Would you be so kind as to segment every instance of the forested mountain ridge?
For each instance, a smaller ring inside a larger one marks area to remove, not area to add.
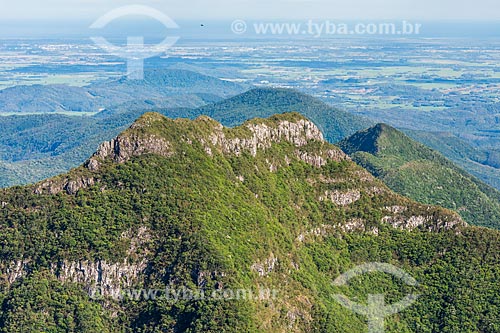
[[[149,110],[154,110],[172,118],[184,117],[193,119],[205,113],[227,126],[236,126],[251,118],[260,117],[269,117],[276,113],[298,111],[311,118],[326,133],[326,138],[331,142],[335,142],[373,124],[370,121],[333,108],[310,96],[288,89],[254,89],[225,101],[216,102],[200,108],[174,108],[174,106],[199,101],[184,95],[193,88],[188,86],[183,89],[185,94],[170,96],[158,104],[144,99],[112,106],[93,116],[79,117],[57,114],[45,114],[4,117],[0,125],[0,157],[9,172],[0,175],[0,183],[2,187],[35,182],[65,171],[82,163],[95,149],[100,142],[109,140],[126,128],[138,117]],[[168,72],[164,78],[159,72],[153,82],[166,82],[170,84],[172,73]],[[216,84],[210,83],[214,93],[219,91],[218,87],[228,84],[220,81]],[[171,105],[167,108],[160,108],[164,105]],[[132,84],[125,81],[127,87]],[[204,85],[202,89],[207,89],[208,85]],[[190,83],[196,88],[196,83]],[[182,102],[176,104],[177,99]],[[205,97],[207,104],[209,99]]]
[[[379,124],[366,130],[361,131],[342,141],[339,146],[359,164],[367,169],[396,192],[423,203],[439,205],[456,211],[470,224],[496,228],[500,228],[500,192],[462,170],[437,152],[415,141],[396,129],[384,124]]]
[[[323,132],[327,141],[335,143],[353,134],[357,131],[368,127],[374,125],[373,121],[333,107],[311,96],[292,89],[276,88],[254,88],[242,94],[214,103],[199,107],[196,111],[200,114],[205,114],[219,121],[226,126],[236,126],[251,118],[260,117],[269,117],[274,114],[288,112],[298,112],[314,122]]]
[[[251,120],[241,126],[230,129],[207,117],[172,120],[155,113],[146,113],[127,130],[111,141],[104,143],[84,165],[64,174],[30,186],[0,190],[0,267],[2,272],[0,329],[4,332],[156,332],[160,331],[183,332],[366,332],[366,318],[353,314],[330,296],[339,292],[362,301],[368,293],[379,292],[387,294],[387,301],[396,301],[408,292],[408,288],[384,274],[371,274],[350,283],[349,287],[335,287],[331,281],[349,269],[364,262],[387,262],[402,268],[417,279],[420,298],[410,309],[385,319],[387,332],[494,332],[498,330],[499,235],[497,231],[467,226],[457,214],[442,208],[419,204],[392,192],[385,185],[355,164],[338,148],[324,141],[323,135],[313,123],[296,113]],[[240,300],[202,299],[116,299],[111,296],[128,288],[161,289],[167,288],[207,291],[233,289],[272,289],[277,292],[273,298]],[[92,298],[87,294],[97,287],[104,297]]]
[[[0,113],[20,115],[3,117],[0,128],[0,158],[5,170],[0,176],[0,187],[32,183],[68,170],[82,163],[100,142],[111,139],[127,127],[144,112],[156,111],[172,118],[183,117],[193,119],[202,114],[206,114],[228,126],[236,126],[253,117],[268,117],[276,113],[296,111],[313,120],[322,131],[329,142],[336,143],[359,131],[375,125],[373,121],[328,105],[313,97],[291,89],[271,88],[257,88],[249,90],[250,86],[236,83],[181,69],[146,70],[144,81],[136,82],[123,78],[94,83],[86,87],[46,86],[16,87],[0,91]],[[468,172],[494,187],[499,188],[498,152],[492,150],[487,152],[476,149],[450,133],[440,133],[404,130],[411,137],[440,152]],[[92,116],[74,117],[75,114],[88,114],[84,112],[100,112]]]

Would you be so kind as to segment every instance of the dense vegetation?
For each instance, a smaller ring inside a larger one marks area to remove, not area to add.
[[[402,133],[387,125],[379,124],[367,130],[361,131],[340,143],[343,150],[347,153],[359,164],[366,168],[374,175],[382,180],[394,191],[423,203],[439,205],[457,211],[469,224],[500,228],[500,192],[494,189],[460,169],[440,154],[414,141]]]
[[[439,152],[469,173],[497,189],[500,189],[500,155],[497,150],[492,149],[484,150],[479,147],[474,147],[468,142],[451,133],[441,132],[413,131],[405,129],[404,132],[413,139]]]
[[[186,117],[194,119],[198,115],[207,114],[229,126],[236,126],[253,117],[267,117],[275,113],[298,111],[314,121],[323,131],[330,142],[335,143],[375,123],[364,118],[329,106],[316,99],[292,90],[280,89],[256,89],[222,102],[224,98],[234,96],[247,90],[249,86],[214,78],[199,72],[209,72],[195,66],[184,65],[165,69],[147,68],[144,80],[136,81],[121,78],[95,82],[85,87],[73,87],[62,85],[47,85],[21,86],[0,90],[0,114],[22,114],[26,117],[4,117],[1,123],[6,125],[0,135],[0,152],[6,171],[0,175],[0,187],[31,183],[66,171],[82,163],[94,149],[98,142],[109,140],[123,130],[145,111],[158,111],[170,117]],[[495,129],[475,133],[471,140],[480,146],[484,144],[488,147],[488,151],[471,146],[471,141],[462,140],[450,133],[430,132],[439,130],[432,126],[433,119],[428,119],[428,127],[417,131],[405,130],[411,137],[440,152],[468,172],[500,190],[500,156],[492,147],[495,143]],[[375,119],[387,117],[400,127],[407,127],[411,118],[421,125],[422,120],[437,115],[406,110],[403,124],[400,115],[403,110],[387,109],[380,115],[373,110]],[[422,94],[423,90],[406,86],[397,88],[385,87],[395,96],[402,100],[409,100]],[[101,111],[97,115],[78,120],[59,114],[46,117],[36,115],[43,113],[83,114]],[[8,131],[13,127],[26,122],[31,122],[29,131]],[[340,106],[349,102],[328,93],[331,100]],[[482,127],[489,128],[498,121],[490,123],[481,123]],[[476,120],[467,116],[466,127]],[[474,109],[472,101],[462,107]],[[335,80],[327,84],[343,85]],[[437,95],[431,101],[440,100]],[[46,122],[40,123],[42,117]]]
[[[366,332],[365,318],[352,313],[333,300],[331,294],[342,293],[363,303],[369,293],[385,293],[387,302],[396,301],[410,291],[422,295],[410,309],[386,319],[387,332],[498,332],[500,308],[500,242],[498,231],[459,225],[446,227],[444,222],[458,221],[457,215],[441,208],[422,205],[395,194],[361,168],[348,160],[332,159],[320,167],[305,163],[297,152],[326,157],[330,151],[342,154],[335,146],[314,139],[299,148],[285,139],[258,151],[255,157],[248,151],[224,153],[209,139],[219,125],[206,118],[173,121],[154,114],[146,114],[120,137],[129,139],[161,138],[170,144],[168,157],[145,153],[133,156],[119,165],[111,157],[103,159],[97,171],[82,167],[47,182],[57,184],[74,179],[94,179],[95,183],[70,194],[63,190],[52,195],[43,190],[46,183],[0,191],[0,262],[2,270],[0,331],[8,332]],[[201,288],[208,291],[220,288],[272,288],[278,291],[275,299],[228,301],[209,299],[183,301],[90,299],[85,293],[87,287],[53,271],[65,261],[98,260],[132,266],[144,259],[148,261],[135,286],[149,288]],[[420,286],[414,291],[386,274],[369,274],[351,281],[348,287],[334,287],[332,281],[340,274],[362,262],[389,262],[406,270],[418,280]],[[398,207],[404,220],[414,216],[429,216],[428,221],[412,230],[393,227],[382,218],[393,215],[389,207]],[[359,191],[360,199],[347,205],[319,199],[327,191]],[[250,122],[275,127],[281,122],[302,119],[296,113]],[[8,281],[8,269],[19,260],[26,264],[22,274],[13,284]],[[248,138],[251,134],[246,127],[222,130],[228,138]],[[263,274],[251,268],[256,263],[262,264]]]

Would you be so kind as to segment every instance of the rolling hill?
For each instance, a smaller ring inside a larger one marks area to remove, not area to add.
[[[130,80],[126,77],[97,82],[84,87],[79,87],[63,85],[45,85],[17,86],[0,90],[0,113],[15,114],[70,113],[87,112],[96,113],[113,106],[138,101],[147,101],[151,107],[195,107],[236,95],[246,90],[246,86],[190,71],[177,69],[151,69],[145,71],[144,81]]]

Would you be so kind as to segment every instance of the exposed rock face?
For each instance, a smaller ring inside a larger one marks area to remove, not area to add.
[[[345,232],[364,231],[365,231],[365,227],[366,221],[362,219],[356,218],[358,219],[352,219],[348,221],[344,224],[340,226],[341,230]]]
[[[34,193],[37,194],[47,193],[48,194],[56,194],[64,191],[68,194],[76,194],[78,190],[82,188],[86,188],[93,185],[97,182],[93,177],[85,177],[81,176],[74,179],[66,178],[61,179],[53,178],[55,179],[50,179],[40,184],[35,188]]]
[[[76,194],[76,193],[80,188],[84,188],[95,184],[95,182],[93,178],[80,178],[80,179],[68,181],[64,188],[68,194]]]
[[[83,261],[73,262],[65,261],[52,265],[51,270],[56,277],[63,282],[81,283],[91,292],[98,290],[98,294],[104,296],[112,296],[119,295],[121,290],[132,287],[138,283],[141,275],[147,266],[146,260],[136,264],[129,264],[126,262],[110,264],[105,261],[97,260],[99,261]]]
[[[21,277],[23,277],[29,270],[29,265],[30,261],[28,260],[19,260],[12,263],[7,267],[6,267],[4,276],[5,276],[8,283],[11,284]]]
[[[319,199],[320,201],[329,200],[338,205],[342,206],[346,206],[351,204],[357,201],[361,198],[361,192],[358,190],[352,190],[344,192],[339,191],[335,190],[337,191],[325,191],[325,192],[324,196],[320,196]]]
[[[279,143],[285,141],[289,142],[298,147],[305,146],[309,141],[313,140],[325,142],[323,136],[320,130],[311,122],[303,119],[296,122],[282,121],[275,126],[269,126],[265,124],[249,124],[245,125],[250,131],[252,135],[246,138],[227,138],[223,130],[222,125],[218,126],[214,132],[210,135],[209,140],[213,146],[220,147],[223,153],[239,155],[245,150],[250,152],[255,157],[259,149],[264,150],[270,148],[273,143]]]
[[[87,161],[86,166],[90,170],[94,171],[98,170],[100,164],[99,160],[110,158],[118,163],[123,163],[127,161],[132,157],[150,153],[168,157],[172,156],[173,152],[170,143],[163,138],[152,135],[150,136],[140,136],[136,135],[130,136],[123,135],[102,144],[101,144],[96,153]]]
[[[395,214],[399,214],[404,212],[408,210],[408,207],[400,206],[388,206],[384,209],[391,213]]]
[[[382,218],[381,222],[390,224],[392,227],[404,230],[411,231],[423,226],[426,231],[435,232],[442,230],[450,230],[462,226],[466,226],[466,223],[464,222],[458,217],[447,220],[437,219],[432,216],[410,216],[406,217],[398,214],[391,216],[386,216]],[[300,243],[311,241],[325,237],[337,231],[341,231],[345,233],[359,232],[368,233],[375,235],[379,234],[379,227],[367,227],[367,221],[359,218],[354,218],[342,223],[339,223],[335,225],[322,225],[302,233],[297,236],[296,241]],[[404,207],[394,206],[394,210],[404,209]]]
[[[327,164],[328,161],[331,160],[339,162],[345,160],[351,159],[345,154],[342,151],[338,150],[329,149],[325,155],[312,154],[306,151],[296,150],[295,154],[297,158],[313,166],[317,167],[321,167]]]
[[[326,236],[334,230],[335,226],[322,224],[322,225],[316,228],[312,229],[300,234],[299,235],[295,240],[301,243],[318,237],[322,237]]]
[[[144,249],[144,245],[151,239],[150,231],[146,228],[140,228],[134,231],[130,230],[122,234],[122,237],[130,240],[130,246],[122,262],[114,263],[110,263],[105,260],[81,260],[75,261],[65,260],[53,263],[49,269],[60,281],[64,282],[81,283],[90,293],[97,292],[99,296],[110,296],[114,297],[120,294],[121,290],[133,287],[143,278],[143,274],[148,264],[147,255],[143,254],[139,256],[137,252]],[[20,278],[26,276],[30,271],[30,266],[31,260],[25,259],[10,263],[3,273],[10,285]],[[131,263],[131,258],[135,259],[136,263]]]
[[[436,221],[435,217],[431,216],[413,216],[407,217],[399,215],[394,216],[386,216],[382,218],[382,222],[390,224],[392,227],[404,230],[408,230],[410,231],[418,228],[422,226],[426,227],[430,231],[449,230],[454,228],[458,226],[466,226],[467,224],[457,216],[457,217],[453,219],[445,220],[439,219]]]
[[[52,264],[50,270],[57,278],[63,282],[81,283],[90,292],[98,290],[98,293],[103,296],[114,296],[119,294],[121,289],[130,288],[138,283],[141,279],[141,275],[147,267],[147,262],[144,260],[136,264],[127,263],[127,260],[121,263],[110,263],[101,260],[93,261],[64,261]],[[30,262],[28,259],[11,263],[5,272],[6,282],[11,284],[20,278],[26,276],[30,270],[29,266]]]
[[[258,262],[254,263],[251,267],[251,271],[252,270],[258,273],[260,277],[266,276],[272,272],[275,268],[275,267],[278,263],[278,258],[277,258],[271,253],[270,257],[266,259],[262,262]]]

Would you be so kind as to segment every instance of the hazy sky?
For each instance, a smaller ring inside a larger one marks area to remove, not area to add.
[[[92,0],[0,0],[0,20],[65,19],[89,19],[96,18],[116,7],[133,4],[149,5],[162,11],[174,19],[237,19],[241,18],[264,19],[276,18],[313,19],[317,18],[366,20],[374,19],[469,20],[500,20],[500,0],[346,0],[342,1],[336,0],[212,0],[208,1],[200,0]]]

